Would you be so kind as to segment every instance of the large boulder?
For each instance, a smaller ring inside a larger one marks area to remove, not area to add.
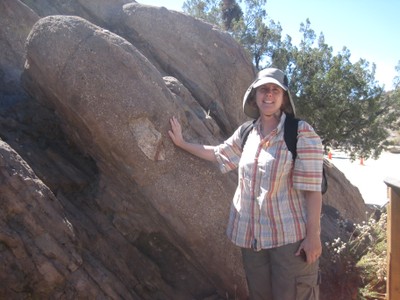
[[[70,15],[79,16],[93,23],[106,27],[112,26],[114,21],[118,21],[118,17],[122,10],[122,5],[133,1],[127,0],[98,0],[94,1],[88,0],[72,0],[68,1],[62,0],[37,0],[33,1],[29,0],[17,0],[26,4],[32,9],[41,17],[52,15]]]
[[[42,0],[34,2],[23,0],[28,4],[42,17],[50,15],[72,15],[79,16],[97,25],[117,33],[129,41],[150,60],[162,74],[175,77],[191,90],[199,103],[215,120],[225,133],[230,133],[246,118],[237,107],[241,106],[243,92],[251,82],[255,74],[254,69],[248,56],[227,32],[223,32],[214,26],[178,12],[170,11],[165,8],[143,5],[130,0],[94,1],[81,0],[67,1],[56,1]]]
[[[231,133],[244,120],[244,116],[240,108],[242,104],[242,96],[254,77],[255,73],[250,61],[241,48],[231,37],[227,32],[223,32],[214,26],[181,13],[167,10],[168,9],[141,5],[136,2],[124,5],[118,29],[118,33],[138,47],[152,62],[167,74],[176,77],[190,90],[201,105],[216,121],[225,133]]]
[[[235,182],[232,177],[220,175],[218,169],[209,166],[175,148],[168,137],[169,119],[174,115],[180,116],[187,129],[186,135],[196,137],[198,132],[189,125],[176,97],[170,92],[158,70],[133,46],[125,40],[78,17],[52,16],[39,20],[33,28],[27,42],[27,58],[24,82],[31,95],[41,99],[47,105],[53,108],[63,121],[62,125],[69,138],[84,152],[95,159],[101,174],[101,184],[106,191],[111,181],[117,185],[121,194],[130,192],[130,186],[138,185],[142,194],[151,207],[160,215],[161,225],[153,230],[170,234],[169,229],[181,240],[186,242],[180,247],[189,249],[208,274],[214,274],[211,280],[223,286],[225,290],[233,292],[236,285],[239,296],[245,292],[243,275],[238,250],[224,236],[224,229],[227,221],[229,205]],[[127,223],[136,210],[131,211],[125,202],[138,201],[121,197],[114,199],[112,204],[98,195],[101,204]],[[198,137],[200,141],[210,140],[212,132],[208,131],[208,136]]]

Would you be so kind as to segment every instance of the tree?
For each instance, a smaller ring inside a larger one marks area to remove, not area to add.
[[[351,55],[349,50],[345,48],[334,57],[332,48],[326,44],[322,32],[318,40],[317,47],[313,47],[316,37],[314,32],[310,27],[310,23],[308,19],[305,24],[301,24],[301,30],[303,37],[299,48],[293,46],[292,53],[292,60],[288,66],[287,71],[290,77],[290,89],[296,92],[294,96],[299,115],[311,123],[323,139],[324,147],[333,146],[339,147],[349,153],[353,159],[357,157],[378,157],[387,144],[386,141],[389,135],[389,131],[400,116],[400,111],[394,100],[384,95],[383,88],[379,86],[375,80],[375,66],[362,59],[353,64],[350,60]]]
[[[239,22],[243,15],[242,9],[240,7],[236,2],[235,0],[223,0],[221,3],[222,21],[223,19],[224,28],[225,30],[229,30],[232,28],[233,22]]]
[[[244,3],[245,11],[242,18],[231,26],[231,34],[248,52],[252,58],[256,69],[262,69],[269,65],[276,49],[282,49],[281,36],[282,29],[279,23],[275,23],[273,20],[269,20],[266,11],[266,0],[246,0]]]

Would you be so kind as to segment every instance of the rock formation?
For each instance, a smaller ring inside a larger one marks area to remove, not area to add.
[[[0,70],[0,189],[1,205],[0,258],[4,266],[0,271],[0,298],[141,299],[245,299],[247,291],[238,249],[225,238],[225,230],[230,202],[236,185],[236,174],[222,175],[214,165],[200,160],[174,147],[168,136],[169,118],[175,115],[182,121],[186,139],[200,143],[217,144],[230,135],[245,119],[241,109],[242,95],[254,76],[252,64],[240,46],[227,34],[206,23],[181,13],[121,0],[107,1],[26,1],[5,0],[0,3]],[[336,168],[328,171],[329,189],[324,198],[325,209],[336,209],[344,218],[358,222],[365,218],[365,206],[360,194]],[[335,217],[326,213],[322,218],[324,240],[336,235]]]

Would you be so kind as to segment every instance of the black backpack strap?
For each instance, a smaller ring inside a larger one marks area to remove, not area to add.
[[[284,125],[284,139],[288,149],[292,154],[293,160],[295,160],[297,156],[297,143],[298,127],[299,119],[297,119],[290,115],[286,115],[286,117]]]
[[[325,170],[325,165],[323,165],[322,179],[321,188],[321,193],[324,194],[325,194],[328,188],[328,183],[327,176]]]
[[[240,129],[241,147],[243,149],[246,142],[249,134],[254,127],[256,120],[252,120],[254,121],[248,121],[242,124],[241,128]]]

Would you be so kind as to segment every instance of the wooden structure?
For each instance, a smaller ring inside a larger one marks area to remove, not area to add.
[[[399,228],[400,220],[400,180],[398,179],[389,178],[384,181],[388,187],[389,200],[387,224],[387,279],[386,300],[396,300],[400,299],[400,226]]]

